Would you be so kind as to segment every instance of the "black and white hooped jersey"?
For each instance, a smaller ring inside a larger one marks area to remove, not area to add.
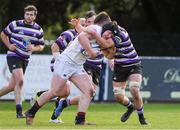
[[[25,23],[24,20],[15,20],[17,21],[12,21],[3,31],[9,38],[11,44],[16,44],[17,49],[13,51],[10,51],[10,49],[7,53],[7,56],[16,56],[26,60],[28,60],[31,54],[31,52],[28,52],[26,49],[29,44],[30,43],[35,45],[44,45],[44,40],[43,36],[44,34],[42,28],[36,23],[34,23],[31,25]]]
[[[114,60],[115,64],[118,64],[122,66],[122,67],[126,67],[138,64],[141,62],[139,57],[132,43],[128,33],[125,29],[119,26],[120,33],[119,34],[119,35],[114,37],[113,39],[115,44],[116,50],[115,57],[114,55]]]

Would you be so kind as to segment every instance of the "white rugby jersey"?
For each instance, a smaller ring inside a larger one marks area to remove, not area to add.
[[[66,49],[62,52],[61,56],[65,55],[66,56],[67,56],[74,62],[79,65],[83,65],[85,62],[87,58],[90,58],[86,55],[83,55],[82,52],[83,49],[80,43],[79,42],[78,37],[80,36],[77,36]],[[102,27],[101,27],[97,25],[91,25],[89,26],[88,27],[88,28],[93,30],[94,31],[99,35],[101,36],[102,31]],[[93,39],[89,42],[92,44],[96,44],[95,43],[97,44],[95,39]]]

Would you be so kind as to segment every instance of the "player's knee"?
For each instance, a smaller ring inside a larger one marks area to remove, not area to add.
[[[93,88],[90,88],[83,93],[88,97],[92,98],[94,96],[94,92]]]
[[[140,96],[140,85],[142,85],[138,82],[134,81],[130,81],[129,84],[129,89],[133,97],[133,98],[137,98],[137,100]]]
[[[18,87],[22,87],[24,83],[23,79],[19,79],[21,80],[18,80],[16,84]]]
[[[125,89],[123,89],[120,87],[116,87],[113,89],[114,95],[117,101],[122,102],[125,96]]]
[[[120,87],[114,87],[113,89],[114,95],[124,95],[125,93],[125,89],[123,89]]]
[[[63,94],[59,95],[63,98],[64,97],[68,97],[70,95],[70,91],[66,90]]]
[[[129,81],[129,88],[135,87],[140,88],[141,83],[137,81]]]
[[[136,81],[130,81],[129,83],[129,87],[130,91],[134,91],[135,92],[139,91],[141,83],[140,83]]]

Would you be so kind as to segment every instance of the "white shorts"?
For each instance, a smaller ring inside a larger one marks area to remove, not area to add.
[[[83,65],[79,65],[72,61],[69,57],[60,55],[58,58],[57,56],[57,58],[54,65],[54,74],[58,75],[59,76],[64,79],[68,79],[72,76],[84,74],[86,73],[83,67]]]

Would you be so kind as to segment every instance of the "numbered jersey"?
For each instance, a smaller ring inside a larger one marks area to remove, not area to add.
[[[82,65],[84,64],[87,58],[89,58],[88,55],[84,55],[82,52],[83,48],[79,42],[78,37],[80,36],[77,36],[71,43],[63,52],[62,55],[68,56],[71,60],[77,64]],[[88,27],[88,28],[93,30],[96,31],[97,34],[100,35],[101,35],[102,29],[103,28],[97,25],[91,25],[89,26]],[[89,42],[94,45],[95,44],[97,44],[95,39],[93,39]]]

